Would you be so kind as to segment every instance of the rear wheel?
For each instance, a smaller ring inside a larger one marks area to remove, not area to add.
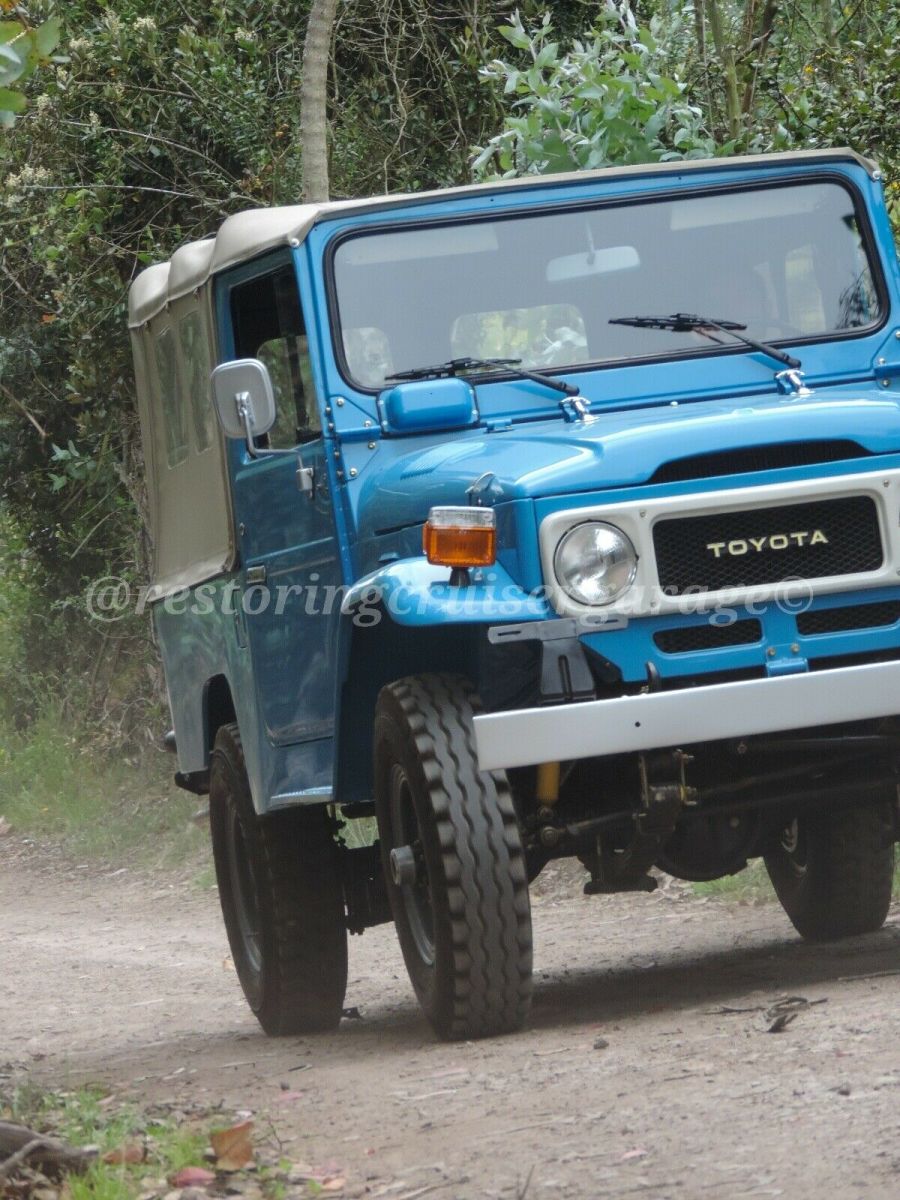
[[[306,813],[295,808],[261,818],[254,812],[237,725],[220,728],[212,755],[210,775],[210,821],[219,894],[234,965],[249,1005],[267,1034],[278,1035],[320,1031],[335,1028],[341,1019],[347,976],[347,934],[336,848],[322,809]]]
[[[423,1010],[439,1036],[448,1039],[479,1037],[518,1030],[526,1020],[531,998],[532,938],[526,870],[516,815],[505,773],[478,771],[471,721],[479,703],[469,683],[460,676],[423,674],[385,686],[377,699],[374,752],[376,806],[385,874],[397,931],[409,975]]]
[[[798,932],[807,940],[824,941],[871,932],[882,927],[890,906],[894,871],[893,816],[891,804],[885,803],[836,812],[798,817],[783,830],[776,845],[765,856],[765,865],[779,900]]]

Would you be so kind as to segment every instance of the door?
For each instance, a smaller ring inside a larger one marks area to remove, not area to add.
[[[265,363],[272,378],[277,414],[273,429],[257,445],[280,450],[296,448],[297,453],[252,459],[241,446],[234,472],[234,508],[244,582],[242,610],[252,660],[258,707],[270,740],[281,745],[327,738],[333,734],[334,661],[342,579],[326,465],[319,404],[315,392],[306,332],[293,265],[287,260],[281,266],[233,285],[228,293],[234,358],[255,357]],[[312,472],[312,488],[302,488],[297,471],[301,465]]]

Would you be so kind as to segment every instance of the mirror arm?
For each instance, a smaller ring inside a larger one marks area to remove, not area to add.
[[[250,397],[249,392],[239,392],[235,394],[237,414],[244,426],[247,452],[255,460],[285,455],[292,455],[298,460],[297,479],[299,489],[312,498],[314,494],[314,474],[312,468],[305,468],[299,450],[270,448],[261,452],[255,445],[251,422]]]
[[[247,450],[250,456],[256,460],[260,456],[255,444],[251,421],[250,393],[245,391],[234,394],[238,417],[244,427]]]

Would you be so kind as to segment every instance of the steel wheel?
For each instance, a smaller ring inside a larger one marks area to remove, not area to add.
[[[220,728],[210,764],[210,817],[219,895],[235,968],[250,1007],[268,1034],[302,1033],[334,1028],[341,1019],[347,974],[347,931],[336,847],[323,810],[288,810],[260,818],[254,810],[237,725]]]
[[[504,772],[479,772],[471,730],[477,700],[469,683],[459,676],[431,675],[406,678],[381,690],[376,709],[374,758],[375,796],[383,863],[397,931],[409,975],[426,1016],[440,1036],[449,1039],[480,1037],[519,1029],[527,1016],[531,993],[531,926],[525,865],[516,815]]]

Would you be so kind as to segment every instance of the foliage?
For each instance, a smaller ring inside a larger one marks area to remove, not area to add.
[[[398,190],[411,191],[468,182],[470,146],[488,140],[503,120],[503,99],[482,85],[478,71],[506,45],[497,28],[509,17],[510,0],[468,0],[463,5],[446,0],[346,0],[340,5],[336,28],[332,112],[332,189],[335,195],[365,195]],[[553,5],[555,26],[563,38],[577,37],[596,13],[596,0],[570,0]],[[525,21],[538,21],[547,6],[540,0],[522,0],[521,11]]]
[[[893,0],[872,0],[843,11],[839,28],[809,28],[795,19],[783,29],[779,59],[762,75],[763,101],[779,114],[793,142],[811,147],[847,145],[880,162],[885,177],[887,198],[896,233],[900,236],[900,31],[900,9]]]
[[[178,0],[165,0],[146,16],[146,5],[128,0],[106,9],[78,0],[67,7],[67,18],[80,34],[68,40],[69,62],[44,75],[33,108],[0,145],[0,294],[5,318],[0,334],[0,466],[3,504],[24,540],[36,590],[21,623],[27,671],[7,685],[19,710],[30,710],[31,677],[51,683],[65,710],[87,713],[125,738],[156,739],[160,731],[161,682],[145,618],[126,619],[112,628],[91,623],[81,598],[91,580],[108,574],[144,582],[150,550],[141,520],[145,506],[125,311],[127,285],[144,264],[167,257],[184,240],[205,234],[233,210],[295,199],[300,179],[295,92],[302,48],[294,4],[267,5],[265,36],[257,6],[225,0],[187,16]]]
[[[0,20],[0,127],[10,127],[14,122],[17,114],[23,112],[27,104],[25,94],[19,89],[34,72],[38,65],[48,61],[59,40],[60,23],[58,18],[53,17],[33,29],[18,19]],[[2,3],[0,7],[0,12],[11,7],[10,3]]]
[[[473,170],[480,177],[498,170],[503,176],[595,168],[613,165],[711,156],[716,146],[704,127],[701,111],[686,98],[684,84],[663,73],[664,54],[656,40],[663,27],[658,19],[639,29],[629,8],[602,11],[596,27],[564,53],[551,37],[554,28],[548,12],[538,26],[526,29],[517,10],[500,32],[521,55],[515,62],[496,59],[481,70],[484,79],[503,86],[503,95],[514,97],[502,131],[487,142],[474,159]]]
[[[608,0],[592,29],[563,52],[553,33],[558,11],[555,5],[540,22],[515,14],[501,32],[518,56],[492,59],[481,70],[493,103],[502,109],[502,128],[474,151],[473,168],[478,177],[559,170],[716,153],[751,152],[846,145],[881,162],[894,227],[900,231],[900,10],[893,0],[865,0],[843,9],[830,0],[796,0],[780,5],[771,0],[678,0],[674,3],[639,3],[644,25],[640,27],[627,0]]]
[[[125,310],[128,285],[143,265],[167,258],[179,244],[213,231],[227,215],[250,206],[297,202],[301,185],[299,91],[306,4],[225,0],[188,10],[180,0],[159,0],[150,14],[142,0],[113,0],[105,7],[74,0],[66,8],[68,61],[35,78],[33,106],[0,143],[0,414],[0,500],[28,559],[32,591],[19,607],[20,670],[0,677],[0,692],[20,714],[39,710],[34,692],[55,691],[64,711],[90,715],[112,736],[149,742],[160,735],[162,682],[145,617],[120,621],[112,631],[89,620],[82,600],[92,579],[112,575],[143,583],[151,551],[144,528],[145,502]],[[479,105],[476,70],[455,67],[493,36],[494,16],[477,21],[453,6],[426,5],[423,0],[379,0],[380,17],[390,31],[390,56],[360,3],[341,4],[333,88],[333,188],[343,194],[441,185],[466,178],[468,147],[494,118],[492,106]],[[32,22],[49,17],[49,0],[33,0]]]

